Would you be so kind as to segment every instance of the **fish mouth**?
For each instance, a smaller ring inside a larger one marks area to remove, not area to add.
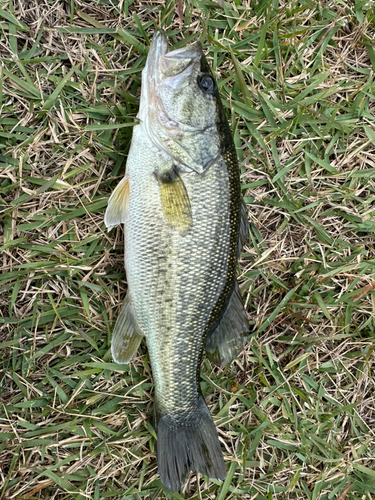
[[[167,78],[177,86],[184,77],[184,71],[196,60],[202,58],[203,54],[201,43],[198,41],[188,46],[170,51],[168,51],[168,39],[164,29],[157,29],[154,34],[149,51],[145,66],[142,72],[142,88],[140,106],[138,114],[140,121],[146,123],[148,119],[148,115],[154,111],[158,97],[158,86]]]
[[[202,57],[203,53],[201,43],[197,41],[190,45],[170,51],[168,49],[168,41],[167,36],[164,30],[160,29],[155,31],[150,48],[145,69],[149,80],[153,79],[157,83],[168,77],[175,76],[183,71],[195,60]]]
[[[168,80],[170,86],[178,87],[186,78],[186,74],[190,71],[189,67],[196,61],[201,61],[203,55],[203,51],[201,43],[197,41],[187,46],[169,51],[167,35],[163,29],[157,29],[154,34],[147,58],[145,66],[142,72],[142,87],[140,105],[139,111],[137,116],[145,125],[150,137],[155,138],[150,123],[155,120],[160,113],[165,113],[163,106],[158,96],[158,88],[163,81]]]

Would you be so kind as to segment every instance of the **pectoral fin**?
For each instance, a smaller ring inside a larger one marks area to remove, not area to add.
[[[191,224],[192,219],[190,202],[189,197],[182,179],[181,178],[175,167],[163,172],[156,171],[155,176],[159,184],[160,198],[163,214],[167,222],[171,225],[181,230],[187,229]]]
[[[121,223],[125,223],[126,216],[127,212],[129,193],[129,179],[127,174],[120,182],[115,189],[110,198],[108,204],[104,219],[104,222],[108,230],[112,229]]]
[[[111,349],[113,359],[116,363],[125,364],[129,362],[137,349],[144,335],[138,324],[130,297],[128,293],[125,299],[121,310],[116,322],[112,336]]]
[[[235,287],[230,299],[226,310],[220,322],[214,331],[208,333],[205,347],[209,358],[215,363],[225,365],[230,362],[233,358],[241,352],[245,343],[245,337],[249,330],[249,325],[247,315],[242,302],[237,281]]]

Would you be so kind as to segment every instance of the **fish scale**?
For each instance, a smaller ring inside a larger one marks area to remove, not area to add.
[[[229,241],[226,229],[229,225],[228,209],[230,201],[224,199],[221,188],[227,184],[227,177],[221,165],[213,165],[206,175],[200,177],[198,187],[197,180],[188,175],[182,176],[192,204],[192,226],[186,234],[181,235],[167,226],[166,231],[171,239],[171,244],[168,250],[167,260],[171,263],[170,271],[173,276],[173,300],[169,303],[170,313],[173,323],[168,324],[170,337],[165,331],[166,325],[160,320],[160,316],[155,310],[154,323],[147,340],[155,383],[156,399],[158,410],[174,412],[176,408],[190,411],[197,406],[198,398],[198,389],[195,378],[204,329],[213,306],[217,301],[222,287],[225,281]],[[149,292],[151,296],[165,293],[156,278],[156,288]],[[209,217],[204,214],[204,206],[210,206]],[[164,370],[164,361],[167,357],[170,368]],[[181,391],[181,383],[185,384],[187,390]],[[160,343],[160,338],[168,338],[166,350],[165,339]],[[217,193],[216,197],[212,197],[212,189]],[[175,418],[185,418],[179,413]]]
[[[195,377],[203,333],[210,314],[219,297],[226,280],[230,240],[229,189],[229,176],[222,158],[204,174],[198,177],[187,173],[181,174],[192,205],[192,227],[182,235],[164,221],[158,194],[158,184],[153,174],[156,162],[143,159],[144,147],[154,148],[147,137],[141,130],[134,132],[127,168],[130,186],[129,207],[129,221],[125,226],[125,262],[129,287],[136,315],[142,329],[146,334],[155,385],[156,398],[158,410],[181,408],[191,409],[192,402],[197,406],[198,390]],[[140,183],[137,166],[141,161],[143,166],[143,172],[149,172]],[[171,160],[162,153],[159,157],[164,167]],[[180,391],[180,385],[183,380],[189,391]],[[137,179],[138,188],[132,189],[134,175]],[[150,232],[150,224],[153,220],[154,230]],[[141,216],[142,225],[138,224]]]

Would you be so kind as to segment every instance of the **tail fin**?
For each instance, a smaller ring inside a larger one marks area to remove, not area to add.
[[[226,474],[224,461],[216,429],[202,395],[198,403],[198,408],[191,413],[184,419],[177,420],[169,415],[163,415],[158,422],[157,429],[157,458],[159,473],[163,483],[170,491],[175,492],[181,488],[189,472],[194,471],[200,472],[212,478],[224,479]]]

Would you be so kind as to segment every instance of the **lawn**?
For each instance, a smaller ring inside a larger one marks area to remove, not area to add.
[[[375,16],[374,1],[350,0],[225,0],[222,8],[211,0],[189,0],[181,27],[173,0],[0,0],[0,351],[0,499],[102,500],[201,499],[265,500],[276,499],[325,500],[370,500],[375,498]],[[127,287],[123,264],[123,228],[106,233],[103,219],[108,197],[123,175],[139,102],[141,75],[152,34],[162,24],[175,48],[200,38],[215,75],[230,120],[240,162],[242,186],[250,221],[249,237],[241,255],[238,272],[241,291],[250,319],[250,334],[244,352],[224,369],[203,361],[202,390],[218,430],[227,467],[227,479],[222,482],[191,474],[182,493],[172,495],[164,489],[157,472],[152,414],[153,385],[147,350],[143,344],[129,366],[112,362],[109,339]]]

